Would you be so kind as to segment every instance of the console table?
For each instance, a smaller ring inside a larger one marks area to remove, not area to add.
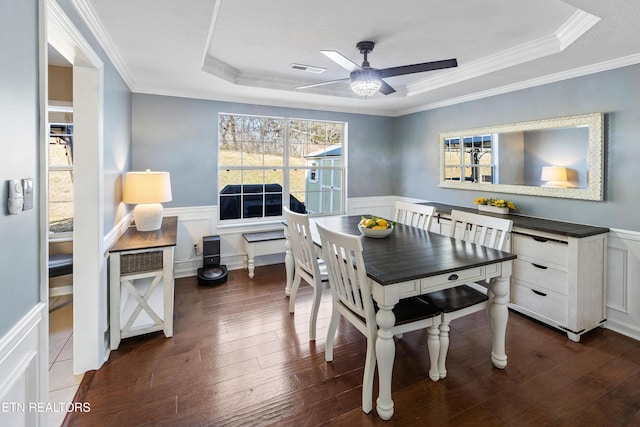
[[[598,326],[604,326],[606,319],[606,257],[608,228],[530,217],[518,214],[503,215],[480,212],[475,209],[436,203],[420,203],[436,207],[437,217],[433,222],[433,230],[447,234],[451,209],[461,210],[511,219],[513,223],[510,250],[518,256],[514,263],[510,289],[510,308],[566,332],[569,339],[578,343],[581,335]]]
[[[177,233],[177,216],[163,218],[161,230],[140,233],[132,224],[109,250],[110,284],[110,349],[118,349],[121,339],[151,332],[163,330],[166,337],[171,337],[173,333],[174,281],[173,267]]]

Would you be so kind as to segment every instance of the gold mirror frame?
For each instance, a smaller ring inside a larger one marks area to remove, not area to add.
[[[439,170],[439,187],[443,188],[528,195],[587,200],[603,200],[604,143],[603,134],[603,114],[599,113],[524,122],[439,133],[439,153],[440,157]],[[462,135],[479,135],[531,131],[546,129],[574,127],[587,126],[589,130],[588,153],[588,177],[587,188],[558,188],[535,186],[485,183],[461,182],[445,180],[445,140]]]

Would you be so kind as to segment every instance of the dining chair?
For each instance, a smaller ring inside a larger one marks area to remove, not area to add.
[[[288,235],[294,260],[294,278],[290,294],[289,307],[289,312],[294,314],[296,296],[302,279],[313,287],[313,298],[312,307],[309,324],[309,340],[312,341],[316,339],[316,326],[318,313],[323,289],[328,286],[328,277],[325,263],[318,259],[318,251],[313,242],[311,232],[309,218],[307,214],[302,214],[294,212],[285,207],[283,207],[287,223]]]
[[[362,237],[331,231],[317,224],[321,240],[322,249],[328,272],[333,301],[333,307],[325,349],[325,361],[333,361],[334,340],[340,316],[341,315],[366,337],[367,345],[363,378],[362,401],[362,410],[368,414],[372,409],[373,380],[377,360],[375,346],[378,328],[375,318],[377,307],[371,295],[370,280],[367,276],[362,253]],[[416,297],[399,300],[393,310],[397,322],[391,331],[394,335],[422,329],[428,329],[427,347],[430,359],[429,377],[436,382],[439,378],[438,364],[440,311],[430,304]]]
[[[401,201],[396,201],[395,221],[398,223],[408,225],[429,231],[432,223],[432,219],[436,212],[436,209],[432,206],[421,205],[413,203]]]
[[[435,306],[442,312],[440,328],[440,352],[438,360],[439,375],[441,379],[446,377],[446,357],[448,352],[450,324],[455,319],[486,309],[490,303],[491,293],[487,284],[483,282],[476,282],[488,289],[486,294],[468,285],[462,285],[429,293],[419,297]],[[512,220],[456,210],[452,210],[450,236],[456,238],[493,249],[506,250],[509,235],[512,229]]]

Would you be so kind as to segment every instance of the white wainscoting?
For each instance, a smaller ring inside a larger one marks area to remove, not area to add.
[[[177,244],[175,251],[175,278],[193,276],[197,274],[197,269],[202,266],[202,240],[203,236],[219,235],[221,242],[221,264],[225,264],[229,270],[245,269],[246,257],[242,234],[252,232],[279,229],[284,228],[280,219],[271,222],[248,225],[228,225],[218,226],[217,221],[218,212],[216,206],[203,206],[199,207],[164,208],[164,216],[178,216]],[[389,218],[393,218],[396,197],[367,197],[361,198],[349,199],[347,203],[347,212],[352,215],[363,214],[372,214]],[[255,258],[255,266],[266,265],[284,262],[284,254],[275,254]],[[194,245],[198,245],[198,252],[194,251]]]
[[[48,352],[47,339],[48,333],[47,308],[44,303],[39,303],[5,335],[0,340],[0,426],[47,426],[48,414],[42,409],[42,404],[48,402]]]
[[[612,229],[609,234],[608,239],[607,264],[607,328],[636,339],[640,341],[640,232]]]
[[[218,226],[217,221],[218,212],[216,206],[207,206],[203,207],[181,208],[165,208],[164,216],[178,216],[177,244],[175,251],[175,278],[193,276],[197,274],[197,269],[201,267],[203,262],[202,251],[202,239],[206,236],[219,235],[220,239],[221,264],[226,265],[229,270],[244,269],[246,257],[244,249],[242,234],[250,232],[270,230],[283,228],[281,220],[251,225]],[[255,266],[266,265],[284,262],[284,254],[260,257],[256,258]],[[197,245],[197,254],[194,249],[194,245]]]
[[[185,208],[165,208],[165,215],[178,215],[178,242],[176,250],[175,275],[179,277],[194,276],[202,263],[202,236],[219,235],[221,239],[221,263],[226,265],[231,270],[245,268],[245,255],[242,237],[242,233],[282,228],[280,221],[250,226],[217,226],[217,206]],[[613,229],[609,234],[607,255],[608,259],[607,278],[607,328],[636,339],[640,341],[640,232]],[[394,217],[396,200],[419,202],[421,200],[389,196],[382,197],[366,197],[349,199],[347,203],[347,213],[351,215],[363,215],[370,214],[390,218]],[[256,258],[256,266],[284,262],[283,254]],[[199,251],[197,255],[193,251],[194,242],[199,244]]]

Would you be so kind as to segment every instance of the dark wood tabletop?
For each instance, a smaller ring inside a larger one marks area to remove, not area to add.
[[[414,280],[515,259],[517,255],[487,248],[417,228],[398,224],[390,235],[382,239],[363,237],[363,256],[369,277],[382,285],[386,285]],[[320,217],[312,219],[312,223],[316,222],[331,230],[354,235],[362,235],[357,227],[362,216],[342,216]],[[316,227],[311,226],[314,243],[321,245]]]
[[[119,252],[132,250],[157,248],[176,245],[177,233],[177,216],[163,217],[161,228],[155,231],[141,232],[137,231],[135,225],[131,225],[119,239],[114,244],[108,252]]]

